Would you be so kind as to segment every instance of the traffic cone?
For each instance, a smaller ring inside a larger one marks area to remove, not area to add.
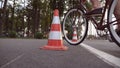
[[[72,41],[75,42],[77,41],[77,32],[75,28],[74,29]]]
[[[64,47],[62,39],[61,26],[59,18],[59,12],[56,8],[54,11],[54,15],[51,27],[48,40],[48,44],[43,47],[41,47],[41,49],[52,50],[66,50],[69,48],[65,46]]]

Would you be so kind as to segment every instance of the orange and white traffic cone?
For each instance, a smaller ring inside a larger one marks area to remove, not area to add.
[[[75,28],[74,29],[72,41],[75,42],[77,41],[77,32]]]
[[[51,27],[49,35],[48,44],[46,46],[42,47],[41,48],[41,49],[52,50],[66,50],[69,48],[65,46],[64,47],[62,39],[61,26],[59,16],[59,12],[56,8],[54,11],[54,15]]]

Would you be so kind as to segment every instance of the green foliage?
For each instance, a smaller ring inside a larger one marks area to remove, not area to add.
[[[85,4],[86,8],[89,10],[93,9],[92,8],[92,6],[90,2],[86,1]]]
[[[14,37],[12,36],[16,37],[16,36],[15,32],[16,33],[20,31],[25,31],[25,28],[27,28],[27,31],[31,31],[31,33],[34,35],[30,36],[30,32],[26,33],[29,35],[27,37],[33,37],[36,32],[39,31],[40,28],[42,32],[43,30],[44,32],[44,34],[48,34],[50,26],[51,22],[52,24],[53,15],[53,11],[56,7],[57,8],[59,9],[60,17],[63,16],[63,12],[68,10],[71,6],[79,4],[79,0],[22,0],[20,3],[19,0],[1,0],[4,2],[0,4],[4,6],[4,12],[1,12],[2,17],[4,21],[1,20],[0,21],[2,21],[2,24],[0,24],[0,34],[3,30],[4,31],[11,34],[10,35],[9,37]],[[11,1],[12,3],[9,2]],[[12,32],[7,32],[10,31]],[[5,3],[6,1],[6,5]]]
[[[57,9],[59,10],[59,15],[62,16],[63,14],[63,13],[65,6],[65,0],[50,0],[50,7],[52,10]]]
[[[39,39],[43,39],[44,38],[43,33],[37,32],[36,32],[34,36],[34,38]]]
[[[10,30],[9,35],[8,37],[12,38],[16,38],[17,36],[15,31],[11,31]]]

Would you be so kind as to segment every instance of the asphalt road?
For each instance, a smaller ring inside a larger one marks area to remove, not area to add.
[[[57,51],[45,50],[41,50],[40,47],[42,47],[46,45],[47,44],[47,40],[43,40],[27,39],[0,39],[0,68],[118,68],[115,66],[110,64],[105,62],[105,61],[101,59],[97,56],[85,48],[79,45],[77,46],[70,46],[68,43],[64,42],[64,45],[68,47],[68,50],[66,51]],[[97,40],[87,41],[87,39],[84,43],[89,45],[90,46],[101,50],[111,54],[120,58],[120,48],[113,43],[109,43],[108,41],[103,40],[95,41]],[[114,45],[116,46],[113,46]]]
[[[114,42],[110,42],[107,40],[87,40],[82,43],[88,44],[88,45],[100,50],[101,50],[115,56],[120,58],[120,47],[115,44]]]

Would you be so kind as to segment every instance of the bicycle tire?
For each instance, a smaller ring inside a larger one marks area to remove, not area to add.
[[[108,27],[112,40],[120,47],[120,36],[116,31],[116,27],[115,23],[110,24],[108,23],[109,26]],[[113,0],[113,1],[110,7],[109,6],[108,15],[108,22],[112,22],[113,21],[112,17],[113,18],[114,9],[116,4],[117,4],[117,0]]]
[[[88,24],[87,20],[84,16],[84,11],[80,10],[82,9],[73,8],[69,10],[66,14],[63,21],[62,26],[62,30],[64,37],[64,38],[69,44],[73,45],[77,45],[81,43],[85,38],[87,34],[88,28]],[[76,28],[77,35],[76,38],[77,36],[77,41],[73,41],[72,38],[73,40],[73,36],[74,30]]]

